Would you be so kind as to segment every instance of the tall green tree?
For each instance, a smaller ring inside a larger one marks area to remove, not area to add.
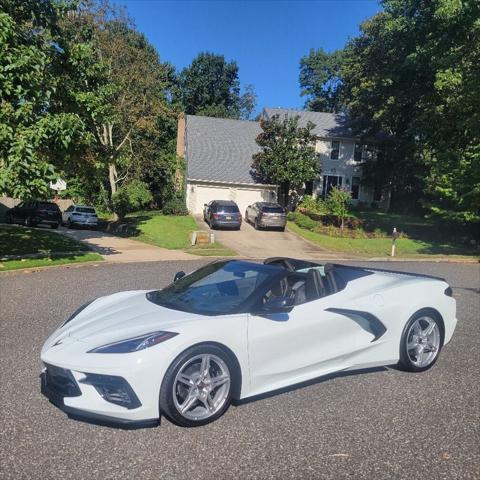
[[[69,75],[70,83],[65,82],[65,95],[71,103],[77,105],[80,113],[87,123],[93,139],[86,156],[94,164],[101,182],[107,181],[110,196],[114,195],[122,184],[135,178],[146,181],[157,188],[174,180],[165,176],[171,172],[169,164],[173,162],[176,114],[170,103],[171,89],[175,71],[170,64],[161,62],[157,52],[141,33],[137,32],[133,24],[124,11],[106,2],[89,1],[83,3],[80,9],[66,19],[63,25],[68,46],[75,54],[69,67],[77,72],[74,77]]]
[[[20,2],[13,0],[1,0],[0,5],[0,193],[21,198],[49,195],[49,182],[59,177],[59,171],[56,167],[59,158],[68,159],[71,144],[82,137],[85,133],[83,121],[77,114],[68,110],[55,110],[51,108],[57,100],[60,83],[57,72],[63,68],[65,56],[61,48],[59,21],[74,5],[73,1],[27,0]]]
[[[301,96],[307,97],[305,108],[312,111],[338,113],[342,108],[342,80],[341,76],[342,56],[342,51],[339,50],[329,53],[321,49],[311,49],[308,55],[301,58],[300,63],[300,72],[299,79],[301,91]]]
[[[256,106],[256,96],[252,85],[246,85],[245,94],[241,95],[238,66],[235,61],[227,62],[224,56],[207,52],[202,52],[193,59],[191,65],[182,70],[178,76],[178,82],[175,98],[180,104],[185,113],[190,114],[229,118],[249,118]]]
[[[315,150],[315,145],[318,138],[313,132],[315,126],[311,121],[304,127],[299,126],[299,117],[285,116],[282,120],[277,114],[270,119],[261,119],[260,124],[262,131],[256,139],[257,144],[261,147],[261,151],[253,155],[252,169],[259,178],[269,183],[282,185],[282,189],[286,194],[285,204],[288,204],[288,193],[291,187],[299,187],[305,182],[316,180],[320,174],[320,165],[319,158]]]
[[[345,48],[342,72],[345,100],[349,111],[364,131],[372,132],[381,130],[391,138],[390,154],[382,159],[381,169],[372,165],[370,171],[376,181],[391,185],[397,193],[406,192],[436,213],[443,216],[471,221],[480,220],[480,171],[479,167],[480,115],[478,107],[480,98],[480,4],[474,0],[383,0],[384,11],[364,23],[361,28],[361,35],[353,39]]]

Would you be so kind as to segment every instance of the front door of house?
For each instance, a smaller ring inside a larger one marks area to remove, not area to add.
[[[323,183],[322,196],[324,199],[327,198],[332,188],[337,187],[341,187],[343,178],[341,176],[333,175],[324,175],[323,178]]]

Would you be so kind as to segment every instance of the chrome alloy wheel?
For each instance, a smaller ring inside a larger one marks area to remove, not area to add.
[[[230,389],[230,372],[227,365],[222,359],[215,355],[209,354],[203,354],[194,357],[185,362],[179,370],[173,383],[173,398],[174,404],[178,412],[185,418],[191,420],[204,420],[216,414],[224,405],[228,398]]]
[[[441,337],[439,328],[437,323],[433,318],[426,316],[422,316],[415,320],[411,326],[407,334],[407,350],[410,360],[415,367],[424,368],[431,364],[435,359],[440,349]]]

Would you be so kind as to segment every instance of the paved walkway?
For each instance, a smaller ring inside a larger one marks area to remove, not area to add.
[[[86,243],[96,252],[100,254],[106,261],[113,262],[143,262],[173,260],[193,260],[201,257],[188,254],[180,250],[170,250],[130,239],[116,236],[101,231],[81,229],[69,229],[61,226],[56,232]]]
[[[216,240],[220,242],[225,246],[237,252],[241,257],[248,258],[265,258],[277,256],[322,260],[334,260],[347,258],[348,254],[335,254],[307,241],[296,235],[288,231],[282,232],[275,230],[255,230],[253,226],[243,221],[240,231],[234,230],[213,230]],[[203,216],[196,216],[196,220],[200,228],[205,230],[209,230],[208,226],[203,220]]]

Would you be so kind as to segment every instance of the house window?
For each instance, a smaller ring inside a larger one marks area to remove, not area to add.
[[[330,158],[336,160],[339,158],[340,141],[331,141],[331,149]]]
[[[360,186],[360,177],[352,177],[351,192],[351,198],[354,200],[358,200],[359,196]]]
[[[323,177],[322,194],[323,200],[327,198],[331,190],[335,187],[339,188],[342,186],[342,182],[343,178],[341,176],[333,175],[324,175]]]
[[[355,143],[354,157],[354,161],[357,162],[361,162],[363,158],[363,146],[362,144],[357,142],[358,143]]]

